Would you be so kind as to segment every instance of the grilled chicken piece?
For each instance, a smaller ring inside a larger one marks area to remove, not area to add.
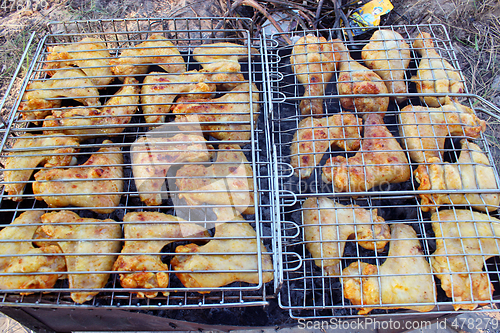
[[[255,214],[254,206],[255,202],[254,193],[253,171],[252,167],[241,149],[240,145],[226,145],[220,144],[217,156],[215,163],[209,167],[198,164],[193,164],[184,166],[177,171],[176,178],[176,183],[179,193],[179,198],[184,198],[189,205],[200,205],[204,203],[215,205],[223,205],[232,207],[244,214]]]
[[[500,255],[500,244],[499,240],[500,232],[500,220],[489,215],[468,210],[452,210],[437,211],[431,216],[433,230],[436,238],[436,250],[431,257],[431,264],[434,271],[441,282],[441,287],[454,302],[467,302],[463,304],[454,304],[454,310],[462,309],[473,310],[480,304],[472,302],[491,301],[493,297],[494,287],[489,278],[488,273],[483,271],[483,265],[491,257]]]
[[[411,159],[418,163],[429,163],[431,158],[442,159],[446,137],[449,136],[465,136],[471,138],[478,138],[481,132],[484,132],[486,128],[485,121],[478,118],[471,109],[456,102],[454,102],[448,97],[446,97],[444,106],[437,108],[431,108],[423,106],[417,106],[409,105],[403,108],[399,113],[400,123],[399,131],[410,154]]]
[[[411,169],[405,152],[384,124],[382,117],[378,114],[369,114],[365,121],[364,132],[364,137],[361,141],[361,147],[359,152],[353,157],[347,159],[342,156],[336,156],[329,159],[324,166],[322,178],[325,183],[333,183],[336,192],[363,192],[380,185],[390,183],[399,183],[407,181],[411,178]]]
[[[333,145],[347,151],[353,151],[359,149],[360,145],[360,138],[362,130],[362,120],[349,113],[340,113],[329,117],[319,118],[308,117],[300,121],[297,132],[294,135],[291,145],[291,164],[294,169],[295,174],[300,178],[310,178],[315,166],[319,164],[325,152]]]
[[[421,208],[424,212],[436,210],[440,206],[444,204],[463,205],[469,205],[478,210],[485,211],[496,211],[500,203],[500,195],[497,193],[459,193],[464,190],[487,189],[499,189],[495,177],[494,167],[490,165],[488,158],[476,144],[463,139],[461,142],[461,151],[457,163],[445,163],[435,157],[428,159],[429,165],[419,165],[414,173],[417,181],[420,185],[418,190],[453,190],[458,193],[448,194],[444,193],[436,194],[420,194],[421,200]]]
[[[161,205],[162,201],[162,193],[147,193],[150,192],[160,192],[163,185],[168,171],[173,165],[183,162],[207,162],[211,157],[211,152],[212,146],[207,144],[205,139],[199,135],[179,134],[169,138],[140,137],[133,145],[131,156],[132,158],[132,168],[136,187],[142,202],[149,206]]]
[[[4,173],[5,191],[10,195],[22,195],[26,184],[37,166],[42,165],[46,168],[58,166],[66,166],[76,160],[73,155],[78,152],[78,148],[79,144],[77,139],[68,137],[61,135],[56,136],[54,135],[46,136],[34,134],[23,134],[17,138],[6,160]],[[14,201],[22,201],[23,197],[9,197]],[[8,182],[19,182],[10,184]]]
[[[70,289],[101,289],[106,285],[113,265],[121,248],[121,226],[111,219],[101,220],[97,219],[83,218],[70,211],[49,212],[42,215],[43,231],[57,242],[64,254],[67,268]],[[70,296],[74,302],[81,304],[92,299],[100,291],[73,291]]]
[[[99,95],[98,90],[82,70],[74,68],[72,69],[62,69],[57,71],[50,79],[43,81],[33,81],[28,84],[18,109],[23,119],[28,120],[35,120],[42,119],[51,113],[51,109],[61,107],[62,97],[72,98],[86,106],[100,106]]]
[[[177,96],[184,94],[191,94],[190,97],[195,99],[210,98],[216,89],[216,85],[208,81],[209,76],[203,73],[196,71],[190,71],[180,74],[171,74],[163,75],[159,72],[152,72],[145,77],[143,85],[141,89],[141,103],[144,116],[147,123],[165,123],[165,114],[170,113],[172,105]]]
[[[177,217],[157,212],[131,212],[124,215],[124,230],[125,244],[122,250],[123,254],[118,257],[113,267],[113,271],[125,271],[131,273],[120,273],[120,283],[123,288],[167,288],[169,281],[169,266],[162,262],[160,252],[164,246],[179,240],[199,238],[207,238],[211,236],[206,229],[197,224],[189,222]],[[149,292],[136,292],[138,297],[143,298],[145,297],[152,298],[157,296],[158,292],[153,291]],[[169,296],[169,292],[162,292],[164,296]],[[139,240],[144,238],[148,240]]]
[[[176,275],[186,288],[216,288],[227,285],[233,282],[244,282],[254,284],[269,282],[273,280],[273,264],[270,255],[264,253],[266,249],[263,243],[258,244],[256,232],[250,224],[232,209],[223,208],[214,210],[217,214],[219,223],[216,223],[214,237],[206,245],[200,246],[193,244],[178,246],[175,251],[177,255],[171,260],[172,267],[177,271]],[[257,246],[260,246],[261,254],[262,280],[259,279],[258,266]],[[231,221],[222,224],[224,215],[230,217]],[[211,290],[197,290],[202,294],[209,293]],[[210,271],[231,271],[224,273],[215,273]]]
[[[101,40],[97,38],[92,38],[88,37],[83,39],[79,42],[75,43],[63,44],[47,48],[50,53],[47,57],[47,61],[44,67],[45,69],[54,70],[49,72],[51,76],[56,73],[58,69],[71,66],[77,66],[84,72],[98,89],[103,89],[115,79],[109,65],[111,56],[105,43]]]
[[[334,54],[331,43],[328,43],[324,37],[317,37],[312,35],[308,35],[299,39],[294,45],[290,59],[293,71],[297,76],[298,81],[304,85],[305,89],[303,99],[300,103],[299,108],[302,115],[318,115],[323,114],[323,98],[311,99],[307,97],[319,97],[325,95],[325,89],[333,74],[336,68],[336,63],[340,58],[338,53]]]
[[[391,238],[388,256],[384,263],[380,266],[359,262],[352,263],[342,271],[342,275],[344,295],[352,304],[363,306],[397,304],[396,306],[378,307],[361,307],[358,314],[367,314],[374,309],[395,309],[400,308],[413,310],[421,312],[427,312],[433,310],[437,294],[436,287],[429,263],[425,257],[416,233],[411,226],[399,223],[391,225]],[[427,305],[409,305],[415,303],[427,303]]]
[[[169,73],[181,73],[186,71],[186,65],[183,58],[175,45],[160,34],[152,34],[147,40],[135,46],[122,51],[119,57],[110,61],[110,65],[114,66],[112,70],[114,74],[119,76],[121,81],[125,77],[146,74],[150,65],[157,65]]]
[[[399,33],[391,30],[377,30],[372,36],[369,43],[364,46],[362,51],[361,56],[365,64],[383,79],[389,93],[404,94],[408,94],[408,88],[405,79],[405,72],[409,65],[411,57],[410,51],[410,47]],[[404,102],[408,96],[395,96],[391,98],[399,103]]]
[[[333,50],[340,55],[340,59],[338,67],[339,73],[337,88],[339,95],[362,94],[368,94],[372,95],[383,94],[387,94],[388,90],[382,79],[374,72],[356,61],[351,57],[347,48],[340,40],[334,39],[332,43]],[[364,97],[348,97],[340,98],[340,102],[342,107],[349,110],[355,110],[365,118],[370,113],[378,113],[383,116],[387,110],[389,102],[389,97],[384,97],[366,96]]]
[[[32,243],[35,232],[39,226],[34,224],[41,223],[41,217],[45,212],[31,210],[23,213],[18,217],[9,225],[3,228],[0,232],[0,240],[15,240],[18,242],[0,242],[0,254],[5,257],[0,257],[0,274],[7,273],[26,273],[26,275],[22,275],[0,276],[0,289],[49,289],[53,287],[57,280],[66,270],[66,265],[63,257],[56,254],[62,254],[61,249],[56,245],[50,245],[39,248],[35,248]],[[37,273],[47,273],[52,271],[54,274],[35,275]],[[22,295],[30,294],[28,292],[23,292]],[[26,240],[21,242],[17,240]]]
[[[311,254],[314,260],[316,265],[322,269],[325,275],[336,275],[340,273],[340,259],[343,255],[347,239],[354,237],[358,244],[364,248],[371,250],[382,251],[390,237],[390,231],[389,226],[382,217],[378,216],[376,209],[370,211],[362,208],[356,205],[343,205],[325,197],[309,197],[304,202],[302,207],[303,213],[304,233],[306,242],[306,247]]]
[[[441,56],[436,50],[430,34],[422,31],[417,37],[413,43],[413,47],[422,57],[419,63],[417,75],[410,78],[416,85],[418,93],[439,93],[444,95],[442,97],[428,96],[420,96],[421,101],[432,107],[439,107],[445,103],[445,98],[448,93],[463,93],[465,89],[463,82],[458,71],[452,67],[450,63]]]
[[[114,147],[110,146],[100,148],[98,152],[94,154],[83,164],[78,168],[42,170],[35,174],[36,182],[33,183],[33,192],[37,200],[44,200],[51,207],[60,207],[71,206],[86,207],[98,213],[110,213],[114,211],[120,202],[121,194],[123,190],[123,157],[120,147]],[[114,144],[110,140],[105,140],[102,144],[109,145]],[[112,207],[110,208],[98,208],[100,207]]]
[[[220,140],[245,141],[250,140],[251,136],[251,120],[255,123],[259,115],[259,93],[255,84],[252,84],[251,89],[249,83],[242,83],[229,92],[219,98],[207,100],[199,100],[188,102],[188,104],[179,104],[174,107],[172,112],[176,115],[175,122],[192,123],[191,125],[179,125],[180,129],[186,131],[196,131],[200,129],[210,135]],[[252,90],[251,99],[250,98],[250,89]],[[253,118],[251,118],[251,112],[253,112]]]
[[[52,116],[46,117],[43,123],[43,127],[57,127],[61,126],[70,127],[75,127],[62,130],[47,130],[43,133],[63,133],[69,135],[93,135],[91,134],[103,135],[121,133],[126,128],[114,126],[130,123],[131,115],[136,113],[138,107],[140,90],[139,83],[136,79],[130,77],[124,79],[124,85],[108,100],[103,108],[78,108],[63,110],[56,110],[52,111]],[[86,137],[80,137],[83,141]],[[77,127],[88,127],[81,129]]]

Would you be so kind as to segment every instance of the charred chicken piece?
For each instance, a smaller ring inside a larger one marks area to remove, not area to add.
[[[379,266],[355,261],[342,271],[342,275],[344,294],[353,304],[362,306],[357,314],[368,314],[373,308],[369,305],[399,304],[395,306],[379,307],[375,309],[392,309],[403,308],[423,312],[427,312],[433,309],[437,294],[436,287],[429,263],[425,257],[416,233],[411,226],[399,223],[391,225],[391,238],[388,256],[384,263]],[[404,304],[425,303],[428,305],[406,305]]]
[[[377,215],[377,210],[370,211],[355,205],[351,205],[345,206],[325,197],[308,197],[302,206],[303,212],[304,234],[307,242],[306,247],[311,254],[314,260],[316,265],[322,269],[325,275],[336,275],[340,274],[340,259],[343,255],[347,239],[353,236],[360,246],[366,249],[380,251],[385,247],[390,237],[389,225],[386,224],[383,218]]]
[[[408,88],[405,79],[405,72],[409,65],[411,58],[410,47],[398,32],[391,30],[376,30],[372,36],[369,43],[364,46],[361,55],[365,64],[383,79],[387,87],[388,93],[404,94],[408,94]],[[408,97],[404,96],[390,97],[399,103],[404,102]]]
[[[340,113],[329,117],[319,118],[308,117],[300,121],[297,132],[294,135],[291,145],[291,164],[294,169],[296,175],[300,178],[310,178],[315,166],[319,164],[325,152],[333,145],[347,151],[353,151],[359,149],[360,145],[360,138],[362,130],[362,120],[349,113]]]
[[[462,304],[454,304],[454,310],[462,309],[473,310],[483,301],[490,302],[493,297],[494,287],[490,280],[488,273],[483,271],[483,265],[489,258],[499,255],[500,220],[489,215],[468,210],[453,210],[436,211],[431,217],[433,230],[436,238],[436,250],[431,257],[431,264],[434,271],[441,282],[441,287],[454,302],[466,302]]]
[[[71,292],[71,297],[73,301],[80,304],[90,300],[106,285],[114,262],[121,247],[121,226],[112,219],[101,220],[97,219],[83,218],[70,211],[49,212],[42,215],[43,231],[58,243],[64,254],[68,272],[69,288],[76,290]],[[97,291],[77,291],[80,289],[97,289]]]
[[[133,47],[123,50],[118,58],[112,59],[110,62],[114,74],[119,76],[122,81],[125,77],[146,74],[150,65],[157,65],[169,73],[181,73],[186,71],[186,65],[183,58],[175,45],[160,34],[152,34],[147,40]]]
[[[207,100],[198,100],[176,105],[172,111],[176,116],[175,121],[181,123],[189,123],[187,124],[179,124],[179,129],[187,131],[197,131],[200,129],[210,135],[220,140],[243,141],[249,140],[251,136],[251,121],[255,123],[259,115],[259,93],[256,84],[242,83],[229,92],[219,98]],[[250,95],[250,88],[252,92]]]
[[[372,95],[383,94],[387,94],[388,90],[383,80],[374,72],[356,61],[351,57],[347,48],[340,40],[335,39],[331,41],[333,50],[341,57],[338,66],[339,74],[337,88],[339,95],[364,94]],[[383,116],[387,110],[389,102],[389,97],[364,96],[366,97],[341,97],[340,102],[342,107],[348,110],[354,110],[362,115],[364,119],[369,113],[377,113]]]
[[[17,138],[6,160],[4,173],[5,191],[10,195],[22,195],[26,184],[38,165],[42,165],[46,168],[58,166],[68,166],[75,159],[73,155],[78,152],[79,143],[76,138],[67,137],[63,135],[51,135],[47,136],[34,134],[23,134]],[[9,197],[14,201],[22,201],[23,197]],[[11,184],[8,182],[17,182]]]
[[[133,144],[131,156],[132,158],[132,168],[136,187],[142,202],[149,206],[161,205],[162,201],[162,194],[160,192],[165,180],[168,171],[173,165],[183,162],[207,162],[212,156],[211,150],[214,148],[201,136],[195,135],[178,134],[170,138],[141,137]]]
[[[33,183],[33,191],[37,200],[43,200],[51,207],[61,207],[72,206],[85,207],[98,213],[110,213],[114,211],[119,203],[123,189],[123,156],[120,147],[113,147],[109,146],[101,148],[79,167],[66,169],[58,169],[42,170],[35,174],[36,182]],[[110,140],[105,140],[102,144],[109,145],[114,144]],[[100,207],[112,207],[110,208],[98,208]]]
[[[500,195],[497,193],[460,193],[461,190],[484,189],[498,189],[493,166],[491,166],[487,156],[483,152],[476,144],[463,139],[461,142],[461,151],[457,163],[446,163],[437,158],[433,157],[428,160],[428,165],[419,165],[414,173],[417,181],[420,185],[418,190],[453,190],[459,193],[448,194],[444,193],[434,194],[420,194],[421,200],[421,208],[424,212],[436,210],[440,206],[444,204],[463,205],[469,205],[478,210],[485,211],[496,211],[500,203]]]
[[[115,79],[109,65],[111,57],[106,45],[103,41],[97,38],[93,38],[87,37],[76,43],[56,45],[52,47],[48,47],[49,54],[46,61],[44,68],[51,70],[50,75],[54,75],[61,68],[73,66],[79,67],[89,78],[98,89],[103,89]]]
[[[421,101],[432,107],[439,107],[445,103],[446,95],[450,93],[463,93],[465,89],[463,82],[458,71],[436,51],[431,35],[425,32],[421,32],[417,37],[413,43],[413,47],[422,57],[419,63],[417,75],[410,78],[416,85],[417,93],[439,93],[444,95],[442,97],[428,96],[420,96]]]
[[[290,59],[293,71],[297,76],[298,81],[304,85],[305,89],[304,95],[299,107],[302,115],[319,115],[323,114],[323,98],[310,99],[309,97],[319,97],[325,95],[325,89],[333,74],[336,68],[336,63],[339,59],[339,53],[334,54],[331,43],[328,43],[324,37],[317,37],[312,35],[308,35],[299,39],[294,45]]]
[[[197,224],[189,222],[177,217],[157,212],[132,212],[126,214],[123,219],[125,243],[120,255],[114,264],[113,271],[125,271],[131,273],[120,273],[120,283],[123,288],[167,288],[169,281],[169,266],[161,261],[161,251],[163,247],[178,240],[201,238],[206,238],[210,236],[207,230],[201,226]],[[136,292],[138,297],[143,298],[152,298],[157,296],[158,292],[154,291],[149,292],[145,291],[143,292]],[[164,296],[169,296],[169,292],[162,292]]]
[[[399,114],[400,122],[399,132],[405,143],[412,160],[418,163],[430,163],[430,158],[442,159],[446,137],[451,136],[465,136],[471,138],[478,138],[480,133],[484,132],[486,128],[485,121],[478,118],[471,109],[456,102],[454,102],[448,97],[446,97],[444,106],[437,108],[433,108],[409,105],[403,108]]]
[[[0,243],[0,254],[5,257],[0,257],[0,274],[5,273],[26,273],[26,275],[10,275],[0,276],[0,289],[49,289],[53,287],[57,280],[66,270],[66,264],[60,248],[56,245],[49,245],[39,248],[35,248],[32,243],[35,232],[39,226],[34,224],[41,223],[41,217],[45,212],[32,210],[24,212],[9,225],[3,228],[0,232],[0,240],[12,240],[17,242],[4,242]],[[38,273],[54,273],[52,274],[35,275]],[[23,292],[22,295],[30,294],[28,292]]]
[[[123,132],[124,128],[115,126],[129,123],[132,115],[136,113],[139,100],[139,91],[140,93],[139,82],[135,79],[130,77],[124,79],[124,85],[107,101],[105,106],[101,108],[76,108],[64,110],[52,110],[52,116],[47,116],[43,122],[43,127],[74,127],[61,130],[45,130],[44,133],[63,133],[69,135],[103,135],[119,133]],[[84,140],[85,136],[80,138]],[[80,129],[77,127],[85,127]]]
[[[342,156],[336,156],[329,159],[323,168],[323,173],[322,178],[325,183],[333,183],[336,192],[363,192],[380,185],[390,183],[399,183],[407,181],[411,178],[411,169],[405,152],[384,124],[382,117],[378,114],[369,114],[365,121],[364,132],[364,137],[361,141],[361,147],[359,152],[353,157],[347,159]]]

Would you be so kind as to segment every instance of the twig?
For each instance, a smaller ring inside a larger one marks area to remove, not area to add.
[[[318,4],[318,6],[316,12],[314,24],[314,27],[317,28],[317,24],[321,15],[321,11],[324,3],[324,0],[320,0]]]

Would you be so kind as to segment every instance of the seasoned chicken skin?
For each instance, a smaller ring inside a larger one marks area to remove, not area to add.
[[[251,134],[251,121],[255,123],[259,115],[259,93],[255,84],[250,85],[249,83],[242,83],[229,92],[218,98],[207,100],[198,100],[176,105],[172,111],[176,116],[175,121],[181,123],[192,123],[190,124],[179,124],[179,128],[186,131],[201,130],[220,140],[245,141],[250,140]],[[251,88],[252,94],[249,93]]]
[[[79,145],[77,139],[60,135],[51,135],[47,136],[34,134],[23,134],[17,138],[6,160],[4,173],[5,191],[10,195],[22,195],[26,184],[38,165],[42,165],[47,168],[58,166],[68,166],[74,159],[73,154],[77,153]],[[9,197],[14,201],[22,201],[23,197]],[[10,184],[8,182],[18,182]]]
[[[140,90],[139,83],[136,79],[130,77],[124,79],[124,85],[107,101],[105,106],[101,108],[79,108],[60,110],[52,110],[52,116],[46,117],[43,123],[43,127],[57,127],[61,126],[68,127],[74,127],[62,130],[45,130],[44,133],[56,133],[61,132],[68,135],[82,136],[95,134],[100,135],[119,133],[123,132],[124,128],[115,126],[129,123],[132,115],[136,113],[138,107]],[[86,127],[81,129],[76,127]],[[82,140],[86,137],[80,137]]]
[[[390,237],[389,225],[386,224],[383,218],[377,215],[377,209],[370,211],[355,205],[351,205],[345,206],[325,197],[308,197],[302,206],[303,212],[304,234],[307,242],[306,247],[311,254],[317,266],[322,268],[325,275],[336,275],[340,273],[340,259],[343,255],[346,242],[347,239],[353,236],[360,246],[367,249],[381,251],[387,243]]]
[[[303,99],[300,103],[299,108],[302,115],[314,115],[323,114],[323,99],[319,98],[313,99],[307,97],[315,97],[324,96],[326,86],[331,79],[336,67],[336,63],[340,58],[339,53],[334,54],[331,43],[328,43],[324,37],[317,37],[310,34],[299,39],[295,44],[292,50],[292,54],[290,58],[290,62],[299,82],[303,84],[305,88]]]
[[[98,213],[110,213],[114,211],[119,203],[123,189],[123,156],[120,147],[115,147],[109,146],[100,148],[98,152],[94,154],[81,166],[67,169],[58,169],[42,170],[35,174],[36,181],[33,184],[33,192],[37,200],[43,200],[51,207],[59,207],[72,206],[85,207]],[[111,145],[113,142],[105,140],[103,145]],[[100,207],[112,207],[110,208],[98,208]]]
[[[416,85],[417,93],[439,93],[445,95],[440,97],[430,96],[420,96],[421,101],[432,107],[439,107],[445,103],[446,94],[451,93],[463,93],[465,89],[463,82],[458,71],[435,50],[431,35],[425,32],[421,32],[417,37],[413,43],[413,47],[422,57],[419,63],[417,75],[410,78]]]
[[[18,242],[0,242],[0,254],[6,257],[0,257],[0,289],[49,289],[53,287],[57,280],[66,270],[65,258],[56,254],[62,254],[61,249],[56,245],[49,245],[39,248],[35,248],[32,243],[35,232],[39,226],[34,224],[41,223],[41,217],[45,212],[32,210],[23,213],[18,217],[9,225],[3,228],[0,232],[0,240],[15,240]],[[9,275],[2,276],[3,273],[27,273],[24,275]],[[39,272],[44,273],[54,272],[54,274],[35,275]],[[28,292],[23,292],[22,295],[30,294]],[[17,240],[26,240],[21,242]],[[20,255],[18,258],[14,255]]]
[[[361,147],[359,152],[354,156],[347,159],[342,156],[336,156],[329,159],[323,168],[323,173],[322,178],[325,183],[333,183],[336,192],[363,192],[380,185],[390,183],[399,183],[407,181],[411,178],[411,169],[405,152],[384,124],[382,117],[378,114],[369,114],[365,121],[364,132],[364,137],[361,141]]]
[[[331,41],[333,50],[340,56],[338,68],[339,72],[337,87],[338,95],[365,94],[369,94],[373,95],[380,94],[387,94],[388,90],[383,80],[374,72],[356,61],[351,57],[347,48],[340,40],[335,39]],[[355,110],[365,118],[370,113],[378,113],[383,116],[387,110],[389,102],[389,97],[365,96],[367,97],[341,97],[340,102],[342,107],[348,110]]]
[[[417,181],[420,185],[418,190],[455,190],[459,193],[448,194],[444,193],[430,194],[420,194],[421,200],[421,208],[424,212],[436,210],[440,206],[444,204],[463,205],[469,205],[478,210],[485,211],[495,211],[499,208],[500,200],[500,195],[497,190],[496,193],[460,193],[461,190],[490,189],[498,189],[494,168],[490,163],[487,156],[483,152],[477,145],[462,138],[461,143],[461,151],[457,163],[443,163],[440,159],[433,157],[428,160],[429,165],[419,165],[414,174]]]
[[[258,244],[256,233],[252,226],[239,215],[227,214],[227,212],[217,213],[220,222],[220,216],[232,216],[230,221],[226,223],[216,223],[214,237],[205,245],[201,246],[190,244],[178,246],[175,251],[177,254],[170,263],[176,272],[176,275],[186,288],[215,288],[227,285],[233,282],[244,282],[254,284],[269,282],[273,280],[273,263],[269,254],[264,254],[266,249],[263,243]],[[262,279],[259,278],[258,267],[258,246],[260,246],[261,256]],[[219,270],[231,272],[217,273],[209,272]],[[197,291],[202,294],[211,292],[204,290]]]
[[[125,271],[131,273],[120,273],[120,283],[123,288],[167,288],[169,281],[169,265],[162,263],[160,250],[165,246],[173,242],[180,240],[211,237],[206,229],[197,224],[189,222],[177,217],[157,212],[132,212],[126,214],[123,219],[125,243],[120,255],[113,266],[113,271]],[[138,291],[137,296],[141,298],[147,297],[152,298],[157,296],[158,292],[154,291],[149,292],[145,291]],[[164,296],[169,296],[169,292],[162,292]]]
[[[347,151],[353,151],[359,149],[362,129],[362,119],[355,116],[349,113],[339,113],[329,117],[319,118],[307,117],[300,121],[297,132],[294,134],[291,146],[291,164],[296,175],[301,178],[310,178],[315,166],[319,164],[325,152],[333,145]]]
[[[74,68],[75,69],[62,69],[57,71],[50,79],[43,81],[32,81],[27,86],[18,109],[23,119],[28,120],[35,120],[42,119],[51,113],[52,109],[61,107],[62,98],[71,98],[87,106],[100,106],[99,95],[98,90],[82,70]]]
[[[76,213],[70,211],[49,212],[42,215],[43,231],[58,243],[64,254],[68,272],[69,288],[76,290],[71,292],[71,297],[73,301],[80,304],[91,300],[99,291],[77,291],[81,289],[102,289],[107,282],[114,262],[121,247],[120,239],[122,235],[121,226],[111,219],[102,220],[79,217]]]
[[[411,159],[418,163],[430,163],[430,158],[437,158],[441,161],[444,150],[445,141],[447,136],[465,136],[471,138],[478,138],[481,132],[485,132],[486,126],[485,121],[478,118],[470,108],[453,101],[448,97],[445,97],[445,103],[442,107],[436,108],[409,105],[405,107],[399,112],[400,122],[399,132],[409,152]]]
[[[149,206],[161,205],[162,201],[162,193],[147,193],[150,192],[159,192],[165,182],[165,178],[170,167],[178,163],[185,162],[207,162],[211,157],[211,152],[212,146],[207,144],[205,139],[198,135],[178,134],[170,138],[141,137],[133,144],[131,156],[132,160],[132,169],[137,190],[139,192],[140,200]]]
[[[409,65],[411,57],[410,51],[410,47],[399,33],[394,30],[376,30],[371,38],[369,43],[364,46],[361,55],[367,67],[371,69],[383,79],[387,87],[388,93],[403,94],[408,94],[408,88],[405,79],[405,72]],[[395,96],[391,98],[399,103],[404,102],[408,96]]]
[[[121,80],[128,76],[141,75],[147,73],[148,69],[150,65],[157,65],[169,73],[181,73],[186,71],[186,65],[183,58],[175,45],[160,34],[152,34],[147,40],[133,47],[125,49],[121,52],[120,57],[110,60],[110,65],[115,66],[111,68],[115,75],[118,75]]]
[[[380,266],[359,262],[352,263],[342,271],[342,275],[344,295],[352,304],[361,306],[358,314],[367,314],[374,309],[392,309],[403,308],[423,312],[427,312],[432,310],[436,301],[436,287],[429,263],[426,259],[416,233],[411,226],[400,223],[391,225],[391,238],[388,256],[384,263]],[[408,305],[413,303],[427,303],[427,305]],[[381,305],[389,305],[382,307],[368,307],[372,305]],[[354,277],[359,275],[363,277]],[[388,306],[392,304],[396,306]]]
[[[255,209],[253,173],[252,167],[241,149],[240,145],[230,145],[220,144],[215,163],[209,167],[198,164],[185,165],[177,171],[176,178],[176,183],[179,193],[179,198],[185,199],[189,205],[200,205],[204,203],[215,205],[223,205],[231,207],[245,214],[255,214]]]
[[[433,230],[436,238],[436,250],[431,257],[431,264],[434,271],[441,282],[441,287],[454,302],[465,302],[465,304],[454,304],[454,310],[462,309],[473,310],[483,301],[491,301],[493,297],[494,287],[489,278],[488,273],[483,271],[483,264],[491,257],[500,255],[500,244],[499,240],[500,232],[500,220],[489,215],[468,210],[453,210],[436,211],[431,217]]]
[[[84,72],[98,89],[103,89],[115,79],[109,65],[111,57],[106,45],[103,41],[97,38],[87,37],[78,42],[74,43],[64,44],[48,47],[50,53],[47,57],[47,61],[44,67],[46,69],[54,69],[49,73],[52,75],[56,73],[58,69],[71,66],[77,66]]]

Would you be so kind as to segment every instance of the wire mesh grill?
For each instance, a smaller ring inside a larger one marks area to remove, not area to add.
[[[265,43],[251,37],[248,31],[238,28],[239,19],[166,19],[104,20],[51,23],[49,34],[41,40],[6,126],[1,148],[3,166],[2,229],[2,305],[52,307],[191,308],[264,305],[273,289],[274,236],[270,165],[270,142],[265,136],[267,101]]]
[[[271,68],[271,77],[279,78],[272,86],[271,128],[277,157],[275,162],[282,260],[278,274],[283,284],[279,297],[280,306],[288,310],[293,318],[355,317],[368,313],[373,316],[402,315],[476,309],[480,304],[496,308],[499,278],[498,261],[498,233],[499,181],[493,158],[484,135],[485,124],[479,117],[483,111],[495,117],[491,104],[469,93],[445,28],[440,25],[378,27],[353,40],[346,29],[318,30],[286,35],[296,44],[284,45],[284,34],[274,34],[273,38],[279,46],[270,50],[269,56],[280,59]],[[400,65],[405,58],[407,65]]]

